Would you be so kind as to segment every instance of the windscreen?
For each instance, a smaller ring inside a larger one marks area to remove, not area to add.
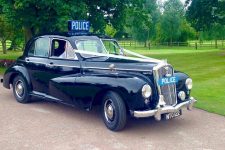
[[[76,46],[78,50],[86,51],[91,52],[99,53],[108,54],[108,53],[103,44],[100,40],[89,39],[85,39],[83,40],[77,40],[76,42]]]
[[[74,51],[80,54],[83,58],[87,59],[98,58],[100,57],[106,59],[109,57],[119,58],[122,59],[120,58],[126,59],[124,58],[131,59],[135,59],[139,58],[152,61],[156,61],[157,60],[141,55],[136,53],[122,48],[119,45],[115,40],[109,39],[80,39],[75,41],[76,47],[77,49]],[[159,61],[158,59],[157,61]]]
[[[123,55],[123,54],[120,47],[117,42],[113,40],[103,39],[102,40],[102,41],[107,51],[111,54],[119,55]]]

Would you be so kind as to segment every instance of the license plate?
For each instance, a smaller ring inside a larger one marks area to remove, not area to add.
[[[182,111],[180,109],[179,111],[171,113],[165,114],[165,119],[168,120],[172,119],[181,115],[182,115]]]
[[[176,76],[173,76],[169,77],[164,77],[159,79],[158,82],[160,86],[163,86],[169,84],[173,84],[177,82],[178,82],[178,78]]]

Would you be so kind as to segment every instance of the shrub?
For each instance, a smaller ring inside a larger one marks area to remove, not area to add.
[[[0,61],[0,67],[5,67],[6,68],[12,65],[15,61],[16,60],[11,60],[3,59],[1,60]]]

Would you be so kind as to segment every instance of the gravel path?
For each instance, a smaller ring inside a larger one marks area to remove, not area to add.
[[[81,149],[86,150],[100,150],[121,149],[130,150],[134,149],[145,150],[171,150],[175,149],[180,150],[188,149],[193,150],[211,150],[209,149],[221,150],[225,150],[225,117],[209,113],[196,109],[190,112],[184,111],[182,116],[173,120],[157,122],[153,119],[138,119],[130,118],[126,127],[122,132],[111,132],[104,125],[99,112],[99,108],[95,108],[93,111],[87,112],[78,108],[73,108],[54,103],[38,101],[28,104],[20,104],[15,101],[11,90],[4,89],[0,83],[0,149],[5,150],[16,150],[20,149],[25,150],[54,150],[77,150]]]

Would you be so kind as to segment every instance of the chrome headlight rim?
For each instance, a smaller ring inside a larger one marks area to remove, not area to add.
[[[188,90],[191,90],[193,86],[193,82],[191,78],[187,78],[185,82],[185,85]]]
[[[145,99],[149,98],[152,94],[152,89],[150,85],[149,84],[145,84],[142,88],[142,95]]]

